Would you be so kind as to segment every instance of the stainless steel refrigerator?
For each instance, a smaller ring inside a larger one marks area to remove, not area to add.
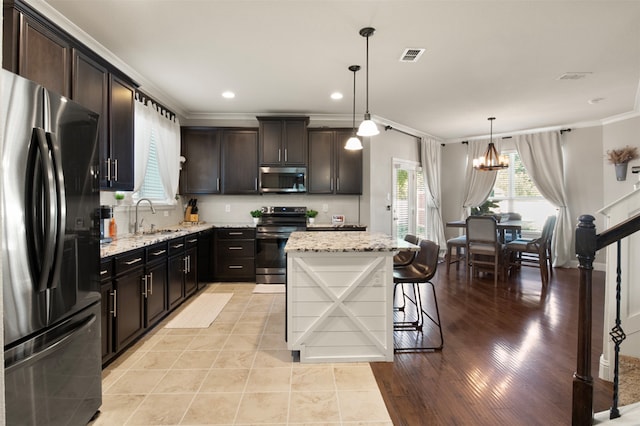
[[[47,91],[44,87],[1,69],[0,126],[2,133],[0,140],[1,166],[0,211],[3,302],[6,425],[85,425],[101,406],[101,364],[99,266],[99,194],[97,131],[98,115],[67,99]]]

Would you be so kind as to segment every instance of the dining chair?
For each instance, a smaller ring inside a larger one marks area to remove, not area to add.
[[[509,274],[510,270],[526,266],[536,267],[540,269],[542,284],[546,286],[552,273],[552,259],[551,244],[556,221],[556,216],[549,216],[545,221],[542,232],[540,237],[535,239],[518,239],[505,245],[505,266],[504,271],[505,275]]]
[[[521,230],[511,229],[505,231],[505,242],[509,242],[517,239],[521,237]],[[521,214],[513,212],[508,212],[501,215],[501,217],[505,217],[507,221],[514,221],[518,220],[518,221],[522,220]]]
[[[467,233],[467,243],[466,247],[467,257],[467,279],[471,281],[472,273],[475,277],[482,270],[488,270],[490,266],[493,270],[494,280],[494,285],[497,285],[498,280],[501,269],[501,263],[503,251],[503,245],[499,238],[496,219],[492,216],[469,216],[466,221]]]
[[[460,262],[466,258],[466,253],[467,237],[466,235],[463,235],[447,240],[447,254],[446,256],[447,268],[446,272],[449,273],[451,263],[456,263],[456,269],[458,269]]]
[[[394,289],[399,286],[403,288],[403,294],[405,285],[411,285],[411,293],[405,297],[415,308],[415,312],[404,312],[403,318],[394,318],[394,331],[415,331],[421,334],[420,338],[414,341],[425,343],[423,332],[426,317],[439,330],[439,343],[434,346],[415,346],[397,346],[393,349],[397,352],[402,351],[441,350],[444,342],[440,317],[435,288],[432,280],[437,270],[439,251],[439,244],[428,240],[421,240],[419,244],[420,250],[410,264],[402,267],[394,268],[393,272],[394,282]],[[431,313],[426,310],[422,295],[424,291],[420,285],[431,285],[435,312]],[[402,343],[406,339],[397,339]]]

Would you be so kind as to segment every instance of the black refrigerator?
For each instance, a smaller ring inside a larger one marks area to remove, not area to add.
[[[99,262],[99,190],[97,133],[98,115],[59,95],[49,92],[41,86],[4,70],[0,70],[0,143],[2,183],[0,190],[0,248],[3,297],[5,404],[7,425],[84,425],[92,418],[101,405],[101,366]]]

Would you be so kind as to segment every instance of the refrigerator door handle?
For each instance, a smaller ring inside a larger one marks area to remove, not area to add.
[[[56,212],[52,205],[53,200],[57,198],[53,172],[50,166],[50,157],[46,139],[46,134],[44,130],[39,128],[34,128],[32,132],[32,139],[29,147],[26,172],[27,189],[25,208],[27,217],[26,224],[27,243],[29,251],[29,262],[32,275],[38,291],[42,293],[49,285],[49,273],[54,261],[54,252],[56,233],[54,228],[56,220]]]
[[[69,330],[54,341],[44,341],[34,345],[30,353],[23,358],[8,363],[5,367],[5,375],[16,369],[23,367],[28,364],[32,364],[54,352],[60,348],[70,343],[76,335],[83,332],[90,327],[96,322],[97,318],[95,314],[91,314],[91,315],[78,324],[74,324],[73,329]]]
[[[64,241],[66,230],[66,198],[64,178],[59,150],[55,140],[55,135],[51,133],[46,133],[47,141],[51,155],[51,164],[54,176],[56,200],[55,206],[56,213],[55,217],[57,222],[55,228],[56,232],[55,239],[55,256],[49,282],[49,288],[55,288],[58,286],[61,267],[63,261]]]

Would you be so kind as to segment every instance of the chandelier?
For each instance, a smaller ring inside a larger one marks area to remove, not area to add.
[[[486,152],[483,156],[473,159],[473,168],[480,171],[493,171],[509,168],[508,157],[504,155],[499,155],[492,139],[492,124],[496,117],[491,117],[487,119],[490,121],[491,125],[490,141]]]

